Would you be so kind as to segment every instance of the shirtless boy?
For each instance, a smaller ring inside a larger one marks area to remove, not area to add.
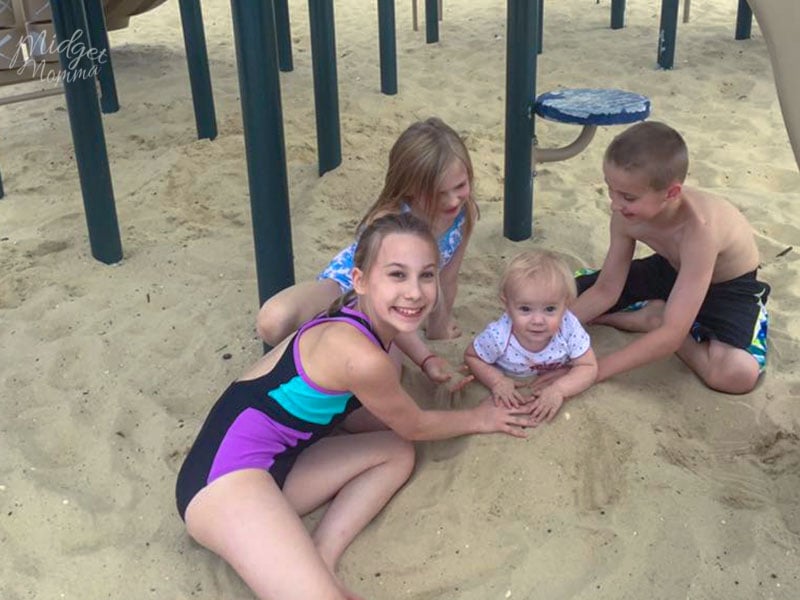
[[[581,321],[608,325],[624,330],[645,333],[626,346],[599,359],[598,382],[675,353],[711,388],[725,393],[747,393],[753,389],[766,364],[767,311],[764,307],[771,287],[755,278],[760,259],[751,226],[737,208],[722,198],[683,185],[688,168],[688,151],[680,134],[661,122],[643,122],[629,128],[614,139],[605,152],[603,170],[611,201],[610,245],[601,271],[576,277],[580,296],[571,309]],[[656,252],[647,258],[633,260],[637,240]]]

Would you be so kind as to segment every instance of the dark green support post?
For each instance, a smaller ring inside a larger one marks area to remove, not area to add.
[[[397,67],[395,21],[395,7],[394,0],[378,0],[379,36],[379,46],[381,81],[381,92],[388,95],[393,95],[397,93]]]
[[[0,173],[0,198],[1,200],[4,196],[4,192],[2,180],[2,173]]]
[[[611,19],[610,28],[614,30],[624,28],[624,18],[626,6],[626,0],[612,0],[611,9]]]
[[[91,47],[97,51],[94,63],[97,70],[97,78],[100,88],[100,105],[103,113],[116,113],[119,109],[119,105],[113,70],[109,43],[103,7],[100,0],[84,0],[84,6],[89,32]]]
[[[87,222],[92,255],[98,260],[107,264],[119,262],[122,258],[122,249],[106,147],[94,77],[85,75],[91,73],[92,63],[86,54],[79,56],[65,56],[65,52],[58,52],[64,80],[64,89]],[[88,27],[82,2],[52,2],[51,7],[57,41],[69,40],[79,29],[85,33]]]
[[[747,1],[748,0],[739,0],[738,4],[736,24],[735,35],[735,40],[740,40],[749,39],[751,36],[751,32],[753,15],[752,10]]]
[[[542,54],[543,50],[543,38],[544,0],[539,0],[538,9],[538,21],[537,19],[538,26],[537,49],[537,54]]]
[[[291,34],[290,17],[288,4],[288,0],[275,0],[274,5],[275,16],[277,35],[279,69],[283,72],[291,72],[293,69],[293,64],[291,40]]]
[[[280,290],[293,284],[294,279],[290,213],[277,52],[275,17],[271,0],[231,0],[235,46],[237,58],[253,230],[259,298],[259,305]]]
[[[505,138],[504,233],[509,240],[517,241],[530,238],[532,233],[533,195],[532,144],[535,133],[533,107],[536,95],[536,86],[538,18],[538,0],[508,0],[507,7],[506,109]]]
[[[439,41],[439,36],[438,23],[439,19],[438,14],[438,0],[426,0],[425,4],[426,10],[425,16],[426,22],[426,43],[435,43]]]
[[[180,0],[179,5],[192,94],[198,138],[213,140],[217,135],[217,128],[204,30],[200,0]]]
[[[309,18],[310,24],[316,119],[318,150],[319,176],[334,169],[341,163],[341,148],[337,80],[336,54],[333,0],[309,0]]]
[[[678,14],[679,0],[662,0],[659,34],[658,45],[658,56],[657,61],[659,66],[664,69],[672,69],[674,62]]]

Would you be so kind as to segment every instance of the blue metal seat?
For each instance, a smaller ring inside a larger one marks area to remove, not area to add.
[[[583,129],[576,140],[567,146],[560,148],[534,148],[533,162],[552,162],[571,158],[586,148],[594,136],[597,126],[628,124],[646,119],[650,113],[650,100],[646,96],[618,89],[603,89],[579,88],[553,91],[544,93],[538,96],[534,104],[534,110],[537,115],[552,121],[582,125]]]

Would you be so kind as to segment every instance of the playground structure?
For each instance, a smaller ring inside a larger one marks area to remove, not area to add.
[[[165,0],[110,0],[101,5],[101,0],[77,0],[50,4],[47,0],[14,0],[14,23],[22,23],[34,10],[19,10],[20,2],[44,8],[48,5],[51,13],[52,33],[49,41],[43,42],[48,46],[56,42],[60,68],[54,64],[47,72],[57,70],[63,84],[93,257],[108,265],[122,260],[122,249],[100,110],[101,105],[104,112],[115,112],[118,107],[108,44],[104,10],[115,16],[113,22],[117,27],[127,26],[129,17],[161,4]],[[198,138],[214,139],[217,133],[201,10],[199,0],[179,0]],[[68,54],[68,48],[74,36],[89,43],[81,42],[80,50]],[[34,93],[11,99],[14,101],[29,100],[38,96]],[[94,76],[95,72],[101,89],[100,107]],[[8,75],[6,83],[19,83],[18,77]],[[0,6],[7,10],[10,0],[0,0]],[[42,79],[41,72],[33,71],[33,79]],[[4,192],[0,178],[0,199]],[[38,63],[34,52],[31,62]],[[97,57],[106,56],[103,64]]]
[[[294,282],[286,162],[278,69],[292,69],[287,0],[231,0],[247,163],[259,296],[260,302]],[[506,118],[504,212],[504,235],[513,240],[529,239],[532,227],[534,162],[546,160],[547,151],[535,148],[535,114],[548,108],[536,96],[536,57],[541,45],[541,0],[507,0]],[[94,82],[66,79],[65,88],[93,255],[103,262],[117,262],[122,256],[102,128]],[[335,167],[341,161],[333,15],[333,0],[309,2],[320,174]],[[800,72],[789,67],[792,59],[800,56],[800,43],[790,25],[800,21],[800,5],[794,0],[749,0],[769,47],[780,100],[795,155],[800,165],[797,137],[800,133]],[[199,137],[215,138],[216,132],[198,0],[180,0]],[[394,0],[378,0],[382,93],[396,93],[396,55],[394,35]],[[88,27],[81,2],[54,5],[54,22],[57,39],[67,39],[78,29]],[[438,0],[426,0],[426,40],[438,41]],[[569,150],[560,149],[559,161],[582,149],[591,137],[587,127],[598,123],[578,121],[585,129]],[[199,92],[193,74],[204,73],[205,81]],[[625,118],[644,118],[643,110],[635,110]],[[194,52],[190,51],[192,29],[195,35]],[[63,71],[69,69],[61,55]]]

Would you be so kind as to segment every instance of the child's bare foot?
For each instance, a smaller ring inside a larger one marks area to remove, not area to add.
[[[448,339],[455,339],[461,336],[463,333],[455,321],[452,320],[443,328],[428,326],[425,329],[426,337],[431,340]]]
[[[592,324],[606,325],[626,331],[646,333],[659,327],[663,321],[663,314],[666,303],[662,300],[649,300],[646,305],[641,308],[634,311],[623,311],[599,316],[592,321]]]

